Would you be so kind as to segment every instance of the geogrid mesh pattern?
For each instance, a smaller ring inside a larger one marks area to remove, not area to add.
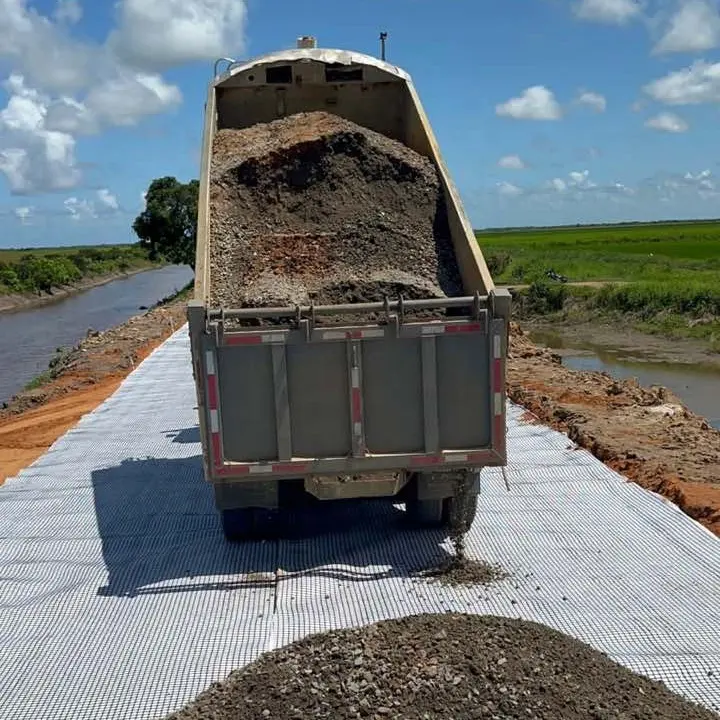
[[[264,652],[316,632],[417,613],[455,611],[520,617],[541,622],[584,640],[634,670],[664,681],[673,689],[718,711],[720,702],[720,542],[669,503],[627,482],[557,432],[524,421],[521,408],[509,406],[507,485],[499,468],[482,472],[480,510],[467,541],[469,554],[504,566],[512,577],[490,588],[447,588],[419,580],[414,571],[440,562],[451,550],[440,532],[404,529],[399,507],[366,501],[299,514],[294,539],[232,546],[223,541],[209,486],[203,480],[187,335],[184,327],[139,367],[107,402],[82,420],[33,465],[0,489],[0,714],[3,719],[153,720],[183,705],[210,684]]]

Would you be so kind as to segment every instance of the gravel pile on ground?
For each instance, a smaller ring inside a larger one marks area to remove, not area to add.
[[[534,623],[491,617],[447,614],[415,616],[358,629],[313,636],[262,657],[249,667],[232,673],[226,681],[214,685],[187,708],[168,717],[172,720],[237,720],[331,718],[335,720],[354,718],[460,720],[479,718],[570,720],[583,718],[709,720],[717,716],[674,695],[663,686],[636,675],[581,642]]]
[[[300,114],[241,130],[221,129],[214,138],[210,196],[211,232],[210,255],[210,302],[214,306],[243,307],[345,303],[382,300],[384,296],[412,298],[462,295],[462,285],[454,253],[438,174],[432,162],[399,143],[346,120],[324,112]]]
[[[460,556],[454,556],[441,565],[419,573],[422,577],[450,586],[465,586],[490,585],[507,578],[508,574],[502,567],[468,558],[464,554]]]

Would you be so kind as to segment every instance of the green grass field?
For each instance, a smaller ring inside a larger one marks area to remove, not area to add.
[[[154,266],[158,264],[149,260],[147,251],[137,244],[109,245],[18,249],[0,249],[0,294],[19,293],[46,293],[51,291],[53,287],[78,283],[84,280],[113,274],[133,271]]]
[[[536,308],[550,312],[562,311],[567,297],[581,299],[585,310],[630,315],[635,325],[673,335],[687,335],[709,339],[720,347],[720,222],[604,226],[482,232],[477,233],[478,240],[497,284],[535,284],[534,294],[539,298],[547,294],[550,302],[534,304]],[[599,289],[556,287],[543,276],[549,269],[566,276],[569,282],[601,281],[609,284]]]
[[[24,256],[30,254],[38,257],[52,255],[72,255],[84,251],[98,251],[104,253],[117,251],[122,252],[127,252],[136,246],[129,244],[120,244],[121,245],[66,246],[31,248],[16,248],[6,249],[0,248],[0,262],[8,263],[14,263],[20,260]]]

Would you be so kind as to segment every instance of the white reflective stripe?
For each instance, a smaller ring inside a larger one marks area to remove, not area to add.
[[[494,415],[497,416],[502,414],[503,404],[503,399],[501,393],[494,393]]]
[[[467,462],[469,457],[465,454],[458,455],[452,454],[454,455],[446,455],[446,461],[453,462]]]
[[[500,359],[502,355],[502,347],[501,336],[496,333],[493,337],[493,351],[494,359]]]
[[[206,351],[206,359],[207,375],[215,375],[215,368],[214,351]]]
[[[362,427],[361,423],[357,422],[353,424],[353,430],[355,437],[360,437],[362,434]]]
[[[261,339],[262,343],[284,343],[286,339],[284,334],[265,334],[261,335]]]
[[[326,331],[322,333],[322,340],[333,340],[346,339],[346,332],[330,331]]]
[[[260,465],[258,466],[250,465],[250,473],[273,473],[273,465]]]
[[[379,328],[377,329],[363,330],[360,335],[364,338],[384,337],[385,333],[384,329]]]
[[[217,409],[210,409],[210,422],[211,432],[215,433],[219,432],[219,417]]]
[[[360,379],[359,368],[353,366],[351,373],[351,382],[353,388],[360,388]]]
[[[445,332],[445,328],[444,324],[439,326],[423,326],[421,329],[421,334],[428,335],[441,334]]]

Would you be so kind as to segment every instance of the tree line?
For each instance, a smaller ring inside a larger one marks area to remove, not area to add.
[[[174,177],[167,176],[153,180],[146,192],[146,207],[134,220],[132,228],[138,238],[138,244],[123,246],[96,246],[48,252],[29,251],[13,261],[3,260],[0,252],[0,293],[49,293],[56,287],[75,284],[85,278],[130,270],[144,264],[165,262],[188,265],[194,269],[199,182],[195,179],[183,184]]]
[[[30,251],[20,256],[17,260],[7,261],[0,260],[0,292],[9,293],[50,293],[53,288],[78,282],[84,278],[131,270],[148,263],[148,252],[138,244],[125,246],[98,246],[70,249],[66,251],[44,252]]]

